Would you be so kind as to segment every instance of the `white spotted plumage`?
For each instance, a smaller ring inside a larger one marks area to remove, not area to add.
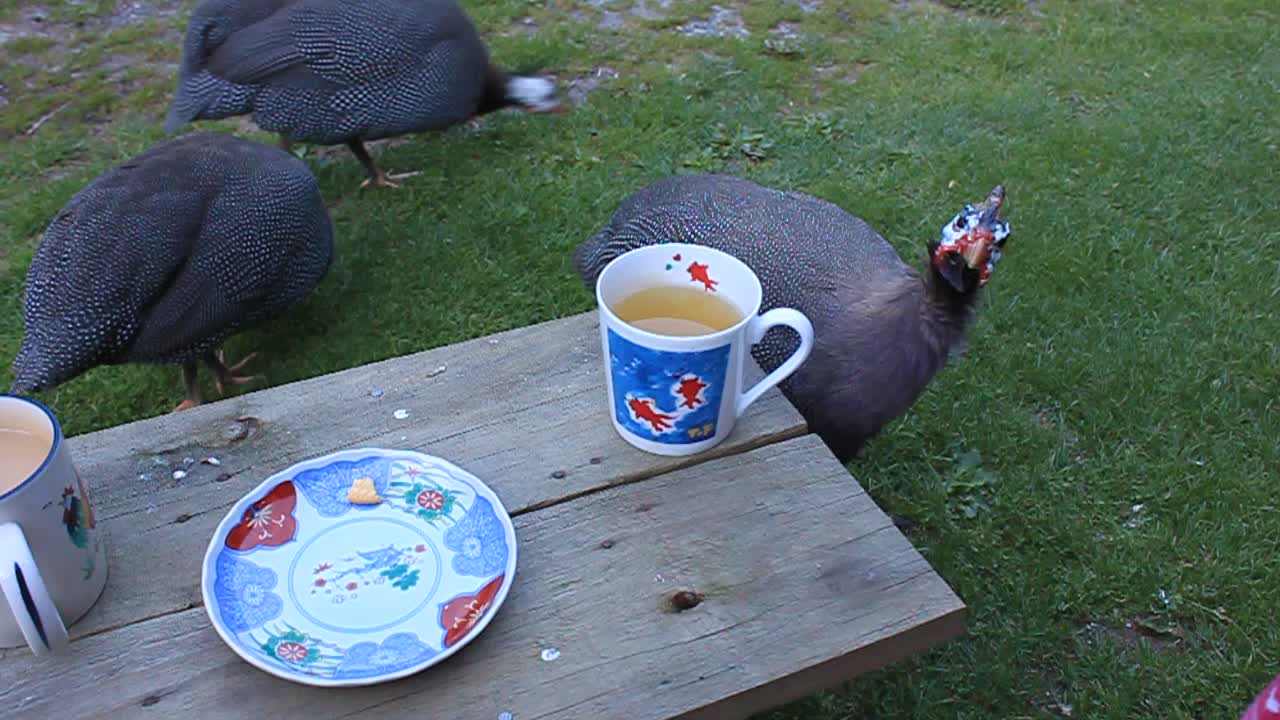
[[[181,363],[218,348],[225,339],[242,328],[275,315],[308,294],[328,270],[332,255],[332,227],[315,179],[305,164],[281,150],[221,133],[195,133],[163,142],[94,179],[74,196],[47,227],[28,269],[24,297],[24,336],[13,365],[15,377],[11,392],[42,390],[67,381],[97,365],[131,362]]]

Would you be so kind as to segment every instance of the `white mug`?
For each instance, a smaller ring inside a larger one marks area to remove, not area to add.
[[[0,394],[0,432],[8,436],[0,439],[5,456],[0,457],[0,549],[0,593],[7,602],[0,604],[0,647],[11,648],[27,644],[37,656],[61,651],[68,647],[67,627],[83,617],[101,596],[108,575],[104,541],[91,508],[84,483],[73,464],[58,420],[44,405],[23,397]]]
[[[759,278],[745,263],[722,251],[693,244],[663,243],[633,249],[613,259],[598,275],[596,287],[610,414],[616,431],[633,446],[655,454],[673,456],[694,454],[712,448],[727,438],[741,414],[765,392],[793,373],[811,354],[814,336],[812,324],[799,310],[780,307],[759,315],[763,294]],[[625,322],[616,315],[613,307],[634,293],[657,287],[684,287],[715,294],[735,307],[741,319],[730,327],[703,335],[684,336],[657,334]],[[795,352],[754,386],[744,391],[744,372],[752,361],[750,350],[771,327],[785,324],[799,333],[800,343]]]

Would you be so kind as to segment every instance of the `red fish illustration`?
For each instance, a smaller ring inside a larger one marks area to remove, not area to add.
[[[637,420],[649,423],[655,433],[662,432],[672,427],[671,422],[676,416],[659,412],[655,406],[655,400],[633,398],[628,400],[628,406]]]
[[[705,403],[705,399],[701,397],[702,390],[708,387],[697,375],[691,375],[682,378],[676,390],[677,394],[683,398],[683,405],[688,408],[692,409],[701,404]]]
[[[719,281],[711,279],[708,272],[710,267],[705,264],[701,264],[694,261],[687,269],[690,275],[692,281],[702,282],[708,291],[714,291]]]

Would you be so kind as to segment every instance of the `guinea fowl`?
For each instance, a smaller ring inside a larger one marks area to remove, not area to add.
[[[428,130],[440,130],[510,106],[536,113],[563,112],[554,79],[548,76],[510,73],[494,65],[474,25],[454,0],[206,0],[193,11],[185,37],[176,93],[165,126],[170,134],[192,120],[223,118],[251,113],[258,128],[280,134],[283,149],[295,141],[327,145],[345,143],[369,173],[361,185],[396,186],[394,180],[419,174],[387,175],[370,156],[363,142]]]
[[[921,278],[870,225],[833,204],[805,194],[769,189],[743,179],[719,174],[664,178],[626,198],[605,226],[575,250],[573,267],[590,288],[609,261],[630,249],[665,242],[696,243],[725,251],[744,261],[759,276],[764,291],[763,310],[788,306],[802,311],[815,327],[815,345],[809,359],[778,387],[841,461],[852,460],[883,427],[906,411],[945,363],[949,353],[962,344],[981,287],[986,284],[1010,232],[1000,215],[1005,191],[998,185],[982,203],[967,205],[942,227],[940,238],[927,243],[928,268]],[[775,328],[751,352],[767,373],[793,353],[799,339]]]
[[[200,404],[196,362],[202,360],[213,372],[219,394],[225,383],[241,384],[255,379],[239,372],[254,353],[230,368],[224,364],[220,345],[238,331],[277,315],[309,294],[329,270],[333,252],[332,224],[314,176],[302,161],[280,149],[221,133],[194,133],[163,142],[97,177],[68,201],[46,230],[27,272],[24,302],[25,334],[13,364],[15,376],[10,393],[43,390],[68,381],[96,366],[136,362],[182,364],[187,396],[176,411]]]

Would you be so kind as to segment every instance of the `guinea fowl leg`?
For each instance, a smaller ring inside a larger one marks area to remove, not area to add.
[[[190,409],[201,404],[201,399],[197,377],[197,364],[193,361],[189,361],[183,364],[183,376],[186,394],[185,398],[174,410],[174,412]]]
[[[246,384],[258,378],[254,376],[237,374],[246,364],[256,356],[256,352],[251,353],[229,368],[224,363],[224,351],[220,350],[216,353],[207,353],[204,357],[205,362],[215,375],[215,387],[221,397],[224,391],[224,383],[237,384]]]
[[[388,175],[379,167],[369,154],[360,139],[354,139],[347,142],[349,148],[365,167],[369,176],[359,186],[363,188],[371,184],[378,187],[400,187],[392,180],[397,180],[415,176],[421,172],[412,172]]]

